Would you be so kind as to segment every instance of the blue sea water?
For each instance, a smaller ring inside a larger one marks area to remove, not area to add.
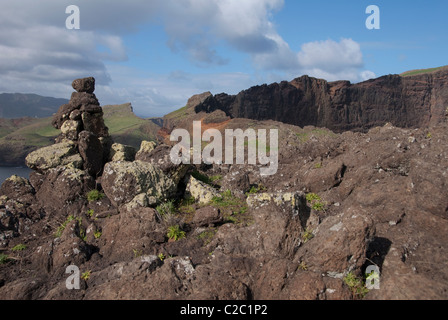
[[[13,175],[17,175],[28,179],[29,175],[32,170],[26,167],[0,167],[0,184],[2,184],[5,180]]]

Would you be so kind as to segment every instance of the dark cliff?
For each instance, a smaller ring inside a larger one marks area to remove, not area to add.
[[[275,83],[268,85],[255,86],[236,95],[219,94],[214,96],[210,96],[194,108],[196,112],[222,110],[229,116],[233,118],[247,118],[257,120],[274,120],[303,127],[309,125],[328,128],[337,132],[349,130],[360,131],[365,131],[370,128],[383,125],[388,122],[396,126],[410,128],[436,124],[445,120],[448,104],[448,69],[443,68],[436,72],[405,77],[398,75],[389,75],[357,84],[353,84],[347,81],[328,82],[324,80],[303,76],[290,82]]]

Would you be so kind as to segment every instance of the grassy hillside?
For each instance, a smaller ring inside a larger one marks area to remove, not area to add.
[[[448,66],[443,66],[441,67],[431,68],[425,69],[421,69],[408,71],[401,74],[402,77],[406,77],[423,74],[431,73],[444,69],[448,68]]]
[[[24,159],[28,153],[38,148],[50,145],[54,142],[54,138],[61,132],[52,127],[51,118],[42,118],[0,119],[0,165],[24,165]],[[105,123],[109,128],[110,133],[115,142],[126,144],[139,149],[142,140],[155,140],[157,132],[160,128],[153,121],[140,118],[135,115],[130,104],[112,106],[103,106]]]

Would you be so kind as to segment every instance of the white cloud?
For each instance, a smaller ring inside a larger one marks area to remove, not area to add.
[[[306,43],[302,45],[301,50],[297,55],[300,68],[302,72],[311,76],[323,78],[330,81],[339,80],[350,80],[355,82],[364,80],[369,77],[374,76],[373,72],[362,70],[364,66],[363,56],[360,45],[355,41],[351,39],[342,39],[338,42],[331,40],[319,41]]]
[[[161,115],[183,105],[191,95],[209,90],[221,92],[235,93],[259,82],[268,82],[273,79],[286,80],[305,74],[331,80],[346,79],[358,82],[375,76],[371,71],[363,70],[363,58],[360,45],[353,39],[329,40],[304,44],[299,52],[294,52],[284,38],[279,34],[273,21],[273,14],[283,8],[284,0],[134,0],[120,1],[98,0],[78,0],[74,3],[80,7],[81,21],[81,30],[66,30],[65,25],[65,7],[74,4],[73,0],[22,0],[3,3],[0,12],[0,92],[31,92],[60,97],[69,97],[72,90],[70,84],[73,79],[93,75],[97,80],[97,94],[102,103],[115,103],[132,102],[140,113],[150,115],[143,108],[150,105],[153,115]],[[162,25],[168,38],[166,45],[174,52],[187,57],[195,64],[204,67],[229,64],[231,60],[219,48],[226,47],[248,55],[254,65],[254,75],[235,73],[193,75],[185,72],[168,70],[166,75],[156,74],[142,76],[137,70],[117,66],[116,62],[127,60],[127,51],[122,38],[147,23]]]

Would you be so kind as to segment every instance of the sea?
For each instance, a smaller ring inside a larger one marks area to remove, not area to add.
[[[13,175],[15,175],[29,179],[29,174],[30,174],[32,170],[26,167],[0,167],[0,184],[1,184],[7,179]]]

